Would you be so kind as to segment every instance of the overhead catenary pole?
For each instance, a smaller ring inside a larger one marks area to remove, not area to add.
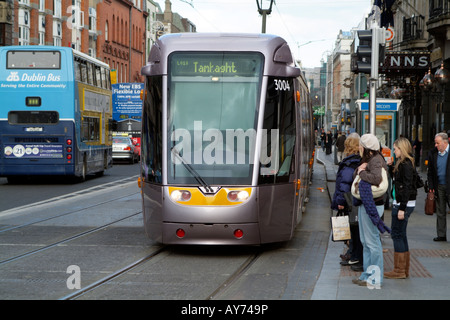
[[[376,99],[379,76],[380,56],[380,45],[384,47],[385,41],[385,28],[379,28],[377,24],[374,24],[372,28],[372,46],[371,69],[371,74],[369,84],[370,93],[369,100],[369,132],[374,135],[376,135]]]
[[[270,0],[270,6],[268,9],[264,9],[262,8],[263,6],[262,4],[263,0],[256,0],[258,11],[262,16],[263,20],[262,21],[262,33],[266,33],[266,23],[267,15],[270,15],[271,13],[274,0]]]

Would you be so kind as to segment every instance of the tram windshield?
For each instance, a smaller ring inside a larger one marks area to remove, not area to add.
[[[251,184],[254,158],[257,118],[263,66],[263,56],[258,53],[183,53],[173,53],[169,59],[168,138],[168,182],[174,184],[198,184],[198,180],[186,164],[190,166],[208,185]]]

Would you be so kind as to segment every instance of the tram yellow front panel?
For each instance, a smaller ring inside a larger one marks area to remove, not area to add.
[[[247,201],[251,196],[252,188],[221,188],[216,194],[212,195],[205,195],[199,188],[195,187],[168,187],[170,200],[182,205],[193,206],[235,206],[243,203]],[[174,199],[172,196],[176,191],[180,192],[187,191],[190,193],[190,197],[185,196],[185,199],[181,200]],[[237,195],[235,200],[229,200],[229,193],[233,192]]]

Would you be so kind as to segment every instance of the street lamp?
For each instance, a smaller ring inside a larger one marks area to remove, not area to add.
[[[270,0],[270,5],[268,9],[263,9],[263,1],[265,0],[256,0],[256,1],[258,8],[258,12],[262,15],[263,19],[262,24],[262,33],[266,33],[266,19],[267,15],[270,15],[272,11],[272,7],[274,0]]]

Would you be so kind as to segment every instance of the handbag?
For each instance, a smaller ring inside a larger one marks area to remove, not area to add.
[[[332,235],[332,240],[333,242],[350,240],[351,238],[350,230],[349,217],[346,215],[342,216],[331,217]]]
[[[427,195],[425,202],[425,214],[428,215],[433,215],[436,211],[436,205],[435,196],[433,192],[428,192]]]
[[[380,197],[384,195],[387,191],[389,184],[387,173],[386,169],[383,167],[381,171],[382,171],[382,181],[381,181],[379,186],[373,185],[372,184],[372,188],[373,198],[375,199]],[[356,198],[360,200],[359,188],[358,187],[361,179],[359,175],[359,173],[355,178],[352,184],[351,191],[352,195]]]

